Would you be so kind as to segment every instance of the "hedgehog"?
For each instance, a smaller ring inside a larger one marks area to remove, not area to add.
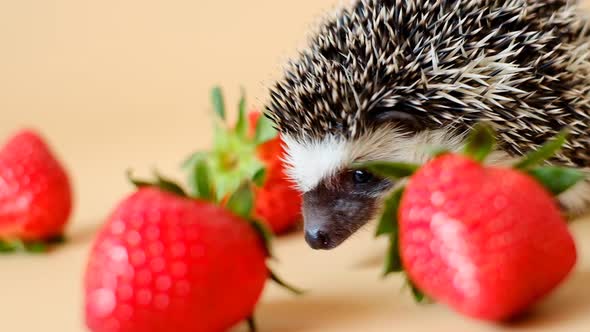
[[[549,162],[575,167],[587,172],[590,167],[590,41],[587,21],[582,17],[576,4],[566,0],[356,0],[323,20],[305,48],[287,64],[283,74],[271,87],[265,112],[284,139],[288,174],[302,194],[305,240],[313,249],[331,249],[338,246],[379,213],[385,199],[398,184],[352,167],[356,163],[376,160],[422,162],[429,158],[428,147],[443,147],[456,151],[461,148],[466,133],[478,122],[486,122],[495,128],[498,138],[497,148],[489,162],[503,165],[536,148],[566,127],[571,134],[563,149]],[[559,201],[569,214],[578,215],[586,211],[590,201],[590,182],[584,181],[559,197]]]

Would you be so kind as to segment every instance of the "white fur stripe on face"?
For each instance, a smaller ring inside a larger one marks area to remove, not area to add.
[[[383,161],[401,161],[421,163],[429,159],[431,147],[444,147],[456,151],[462,146],[462,135],[451,135],[448,130],[442,129],[422,132],[415,135],[405,135],[396,128],[386,126],[369,133],[357,139],[349,141],[331,136],[316,140],[300,141],[287,136],[282,137],[285,143],[286,155],[285,162],[287,166],[287,174],[301,192],[306,192],[312,190],[322,181],[329,178],[341,170],[348,168],[352,163],[378,160]]]
[[[298,190],[305,192],[312,190],[323,179],[329,177],[337,172],[342,166],[347,164],[346,142],[342,139],[338,139],[332,136],[316,141],[308,141],[302,142],[286,136],[282,138],[285,144],[286,152],[287,175],[295,182]]]

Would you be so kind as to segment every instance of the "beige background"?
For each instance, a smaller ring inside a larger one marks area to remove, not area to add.
[[[265,88],[279,72],[280,66],[305,41],[306,31],[324,12],[337,4],[331,0],[278,1],[274,0],[225,1],[71,0],[0,0],[0,141],[22,126],[32,126],[43,131],[71,171],[77,195],[76,208],[68,232],[72,239],[68,245],[46,257],[13,256],[0,258],[0,325],[2,330],[19,332],[40,331],[83,332],[81,276],[93,233],[115,203],[131,190],[124,178],[124,170],[131,166],[144,174],[154,166],[177,177],[179,161],[192,150],[207,146],[210,134],[209,122],[202,119],[209,114],[208,93],[212,84],[221,84],[228,91],[228,104],[235,102],[241,84],[249,92],[251,106],[258,107],[265,100]],[[400,292],[401,278],[380,279],[379,253],[383,251],[383,242],[371,240],[371,226],[334,252],[316,252],[306,248],[299,233],[278,241],[279,271],[294,282],[312,291],[307,297],[295,298],[269,285],[260,306],[258,316],[262,331],[476,331],[516,330],[521,331],[590,331],[590,219],[572,225],[579,244],[580,261],[572,277],[525,320],[509,326],[494,326],[466,320],[437,305],[421,307],[414,305],[405,291]]]

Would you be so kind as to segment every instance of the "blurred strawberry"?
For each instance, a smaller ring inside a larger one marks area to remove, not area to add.
[[[46,249],[45,244],[60,240],[72,209],[72,193],[69,179],[65,170],[39,134],[31,130],[24,130],[11,137],[0,151],[0,251],[7,252],[23,249],[31,251],[42,251]]]
[[[281,140],[268,119],[259,112],[251,112],[246,114],[244,97],[240,100],[237,124],[232,128],[225,127],[225,108],[220,88],[215,88],[212,94],[214,106],[217,115],[213,150],[209,152],[194,154],[185,164],[189,174],[189,178],[193,179],[198,175],[195,166],[198,161],[205,160],[209,173],[216,185],[216,198],[222,201],[245,180],[250,179],[256,181],[254,216],[268,225],[275,234],[279,234],[289,231],[301,222],[301,198],[299,192],[295,190],[292,182],[286,176],[283,161],[285,154]]]
[[[473,132],[464,154],[444,153],[425,164],[411,176],[403,192],[397,191],[388,202],[380,232],[391,234],[392,244],[386,272],[406,270],[416,295],[420,296],[420,291],[470,317],[489,320],[504,320],[522,313],[557,287],[571,271],[576,261],[576,247],[554,197],[582,179],[581,172],[550,166],[536,167],[562,144],[565,136],[559,137],[539,150],[527,156],[513,168],[488,166],[481,164],[493,146],[493,132],[485,126],[481,126]],[[412,168],[393,164],[373,164],[371,168],[382,174],[396,177]]]
[[[252,315],[268,277],[284,286],[267,267],[265,261],[270,252],[268,239],[261,226],[248,219],[252,203],[252,192],[243,186],[229,199],[228,206],[233,212],[204,199],[210,197],[205,178],[200,178],[202,198],[187,197],[182,188],[158,176],[157,184],[135,181],[139,189],[121,202],[101,229],[92,248],[85,275],[85,309],[87,326],[94,332],[209,332],[224,331],[247,318],[253,324]]]
[[[294,184],[286,177],[284,161],[285,153],[283,146],[283,142],[278,134],[275,137],[263,143],[258,147],[257,152],[259,158],[266,166],[265,178],[262,185],[255,188],[255,216],[269,225],[272,230],[276,234],[280,234],[290,230],[302,220],[301,211],[301,200],[300,193],[294,188]],[[261,120],[262,113],[258,112],[252,112],[248,114],[251,131],[255,133],[257,125],[261,121],[267,121],[265,118]]]

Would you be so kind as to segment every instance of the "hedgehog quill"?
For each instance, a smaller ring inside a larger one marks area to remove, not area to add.
[[[423,162],[428,159],[430,146],[442,147],[456,151],[462,147],[465,135],[474,124],[484,121],[495,127],[499,144],[488,162],[504,164],[539,146],[564,128],[569,128],[570,140],[551,161],[589,171],[590,163],[590,42],[588,24],[572,1],[560,0],[362,0],[340,10],[322,23],[307,47],[287,67],[282,78],[272,87],[266,113],[283,136],[288,154],[289,174],[303,195],[306,240],[313,249],[331,249],[336,247],[379,213],[384,199],[396,186],[394,182],[351,167],[354,163],[377,160]],[[585,181],[559,196],[561,204],[572,216],[585,212],[590,202],[590,182]]]

